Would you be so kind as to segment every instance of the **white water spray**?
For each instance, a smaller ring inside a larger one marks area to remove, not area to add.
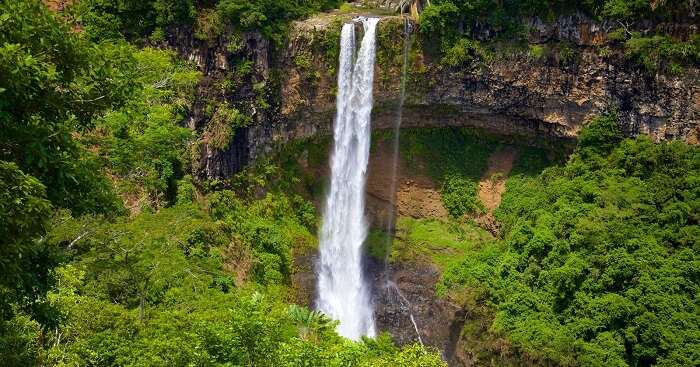
[[[410,320],[416,333],[419,342],[422,346],[423,343],[417,323],[412,312],[413,307],[409,300],[405,297],[396,284],[392,281],[387,281],[386,285],[387,291],[394,291],[398,297],[400,302],[403,303],[406,308],[409,315]]]
[[[334,143],[331,161],[331,179],[330,190],[327,195],[320,237],[320,262],[318,288],[319,293],[317,303],[318,309],[339,322],[338,331],[340,335],[356,340],[363,336],[375,336],[374,318],[369,287],[365,281],[362,268],[362,246],[367,236],[368,226],[365,216],[365,185],[370,146],[372,99],[375,55],[375,32],[379,18],[362,18],[364,35],[357,57],[353,58],[355,51],[354,24],[346,24],[341,28],[340,59],[338,82],[337,111],[334,128]]]

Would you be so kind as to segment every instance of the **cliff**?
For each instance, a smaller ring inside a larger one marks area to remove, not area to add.
[[[700,133],[698,67],[689,67],[679,74],[652,74],[626,59],[618,45],[609,40],[608,34],[613,25],[596,22],[579,12],[546,22],[536,18],[525,20],[529,32],[526,44],[499,43],[496,31],[485,26],[475,34],[475,38],[494,47],[477,59],[452,66],[442,63],[432,40],[413,35],[408,70],[407,96],[402,127],[411,128],[471,126],[514,137],[514,141],[555,141],[575,139],[582,126],[593,116],[616,110],[627,135],[648,134],[658,141],[678,139],[697,144]],[[334,115],[338,42],[341,25],[359,13],[332,13],[293,23],[285,43],[273,45],[257,33],[234,34],[228,30],[213,39],[199,40],[190,29],[181,28],[170,31],[167,44],[187,59],[195,61],[206,76],[199,85],[197,100],[186,124],[200,133],[201,140],[193,149],[198,177],[216,179],[229,177],[289,141],[330,134]],[[382,330],[390,330],[396,341],[403,343],[417,340],[408,314],[413,314],[425,343],[440,348],[452,365],[471,365],[480,347],[466,348],[470,341],[460,334],[467,321],[478,335],[486,335],[487,325],[479,323],[491,316],[478,307],[467,308],[448,299],[437,297],[434,290],[441,272],[430,263],[398,262],[387,271],[379,261],[369,260],[367,267],[375,289],[378,324]],[[406,29],[415,28],[413,23],[401,16],[385,16],[379,26],[374,94],[375,102],[373,122],[374,129],[389,129],[395,123]],[[238,126],[225,147],[213,146],[217,113],[223,106],[233,106],[251,119],[245,126]],[[313,254],[302,254],[294,261],[300,269],[295,275],[298,302],[310,304],[314,289]],[[695,31],[691,26],[668,24],[648,24],[646,32],[661,29],[682,38]],[[508,351],[508,344],[499,339],[484,344],[500,346],[487,353],[517,362],[521,356]],[[394,282],[401,296],[384,288],[384,276]],[[368,207],[385,207],[385,201],[369,198]]]
[[[486,26],[476,32],[476,38],[495,45],[488,55],[481,60],[452,67],[441,63],[431,40],[414,36],[411,49],[404,119],[404,127],[472,126],[510,135],[519,135],[551,139],[574,139],[583,124],[593,115],[617,110],[627,135],[648,134],[656,140],[680,139],[696,144],[700,133],[700,91],[697,67],[688,67],[680,75],[652,74],[627,60],[620,49],[607,39],[612,25],[595,21],[580,13],[573,13],[547,23],[537,18],[525,20],[529,32],[527,45],[497,44],[495,32]],[[285,142],[329,132],[333,119],[338,37],[341,24],[358,14],[331,13],[292,23],[286,43],[275,47],[258,34],[231,35],[228,31],[214,40],[199,41],[187,29],[179,29],[171,33],[167,42],[182,55],[198,64],[206,76],[200,86],[198,99],[189,122],[190,127],[205,132],[213,113],[205,111],[212,101],[230,103],[252,118],[251,124],[237,129],[227,148],[214,149],[207,143],[206,132],[198,148],[200,177],[220,178],[228,177]],[[405,17],[385,16],[379,28],[373,126],[380,129],[392,126],[398,101],[404,37]],[[695,31],[692,25],[648,24],[647,33],[659,28],[681,37]],[[241,75],[241,65],[251,67],[247,75]]]
[[[656,140],[682,139],[696,144],[698,138],[700,98],[697,68],[690,68],[682,75],[653,75],[626,61],[620,52],[606,46],[608,25],[596,23],[582,14],[572,14],[547,24],[536,18],[528,21],[530,47],[550,45],[556,51],[544,56],[534,54],[526,47],[517,48],[505,44],[485,61],[457,67],[445,66],[432,54],[430,40],[416,39],[411,53],[404,127],[417,127],[455,125],[480,127],[508,134],[540,134],[555,138],[575,138],[581,126],[592,116],[612,110],[619,111],[624,130],[628,135],[649,134]],[[314,83],[301,82],[309,79],[309,72],[286,62],[282,67],[287,70],[282,95],[282,111],[291,128],[279,131],[279,135],[293,137],[310,133],[327,132],[332,121],[333,99],[328,86],[333,84],[326,73],[320,73],[321,78]],[[382,21],[379,39],[374,127],[388,128],[393,122],[393,108],[398,98],[403,22],[400,17],[388,17]],[[306,45],[313,44],[319,33],[329,32],[327,23],[310,21],[296,23],[283,60],[292,60],[308,51]],[[487,27],[476,36],[487,41],[494,35]],[[328,63],[321,55],[313,55],[316,66]],[[296,124],[303,121],[305,128],[300,130]],[[324,69],[313,67],[314,72]]]

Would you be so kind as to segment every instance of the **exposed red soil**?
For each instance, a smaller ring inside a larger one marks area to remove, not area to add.
[[[516,149],[512,147],[507,147],[503,149],[495,152],[489,157],[487,170],[482,176],[479,185],[478,196],[484,206],[484,213],[476,218],[475,221],[482,226],[493,233],[497,233],[497,226],[493,215],[495,210],[500,205],[503,192],[505,191],[505,181],[512,168],[518,153]]]
[[[399,159],[397,172],[395,209],[398,215],[416,218],[447,218],[447,212],[442,203],[440,195],[433,181],[427,176],[408,171],[406,164],[403,160]],[[393,153],[390,147],[380,144],[371,153],[370,158],[366,191],[368,195],[368,210],[380,223],[386,216],[387,205],[390,200],[393,159]]]

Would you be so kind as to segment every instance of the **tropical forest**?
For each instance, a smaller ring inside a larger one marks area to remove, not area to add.
[[[700,362],[700,0],[0,0],[0,366],[18,367],[694,367]]]

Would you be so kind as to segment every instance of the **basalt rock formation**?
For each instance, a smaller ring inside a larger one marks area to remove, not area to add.
[[[524,21],[529,31],[528,42],[531,47],[548,47],[556,51],[539,56],[525,48],[503,47],[485,60],[451,67],[442,64],[431,41],[416,36],[411,55],[403,127],[472,126],[506,134],[568,139],[574,139],[583,124],[592,116],[612,110],[617,111],[627,135],[648,134],[656,140],[680,139],[697,144],[700,133],[700,88],[697,67],[688,67],[682,75],[652,74],[625,59],[621,50],[609,41],[607,35],[613,25],[597,22],[582,14],[576,13],[548,22],[535,18]],[[256,32],[235,36],[227,32],[213,40],[199,41],[189,29],[178,29],[170,33],[167,43],[185,57],[196,62],[205,75],[188,126],[203,132],[211,119],[210,100],[227,101],[253,119],[247,127],[239,128],[227,148],[213,149],[204,138],[198,148],[200,177],[219,178],[228,177],[281,144],[291,140],[330,133],[335,105],[337,42],[340,25],[357,14],[330,13],[293,23],[286,42],[276,47]],[[398,101],[402,38],[404,34],[404,16],[386,16],[379,24],[373,127],[380,129],[391,127]],[[649,24],[644,31],[650,34],[655,29],[662,29],[680,38],[687,37],[695,25]],[[474,32],[475,38],[485,41],[494,40],[498,33],[486,25]],[[243,62],[252,68],[248,74],[240,77],[238,69]]]
[[[559,17],[554,23],[546,23],[536,18],[528,21],[529,43],[534,46],[553,44],[567,48],[564,52],[537,57],[526,51],[499,51],[486,61],[453,67],[444,66],[432,54],[430,40],[417,40],[412,53],[404,127],[453,126],[474,126],[508,134],[541,134],[556,138],[575,138],[582,125],[592,116],[612,110],[619,111],[624,130],[628,135],[649,134],[656,140],[682,139],[695,144],[698,140],[700,99],[697,68],[691,68],[681,76],[652,75],[627,61],[619,52],[607,46],[607,32],[612,25],[596,23],[581,13]],[[288,77],[283,84],[282,111],[291,123],[289,130],[280,129],[278,134],[291,137],[328,131],[331,121],[327,118],[333,99],[327,87],[333,85],[323,72],[316,83],[303,83],[310,73],[286,63]],[[380,59],[375,95],[377,110],[373,123],[376,129],[391,126],[393,112],[398,96],[398,63],[396,46],[401,44],[402,19],[398,17],[384,19],[382,36],[384,59]],[[291,60],[308,51],[307,45],[328,29],[329,25],[315,22],[311,30],[308,22],[296,23],[284,59]],[[689,33],[693,26],[671,26],[661,24],[653,27],[666,29],[681,36]],[[485,27],[477,32],[477,38],[487,41],[497,36],[493,30]],[[299,129],[297,122],[303,122],[305,128]]]

